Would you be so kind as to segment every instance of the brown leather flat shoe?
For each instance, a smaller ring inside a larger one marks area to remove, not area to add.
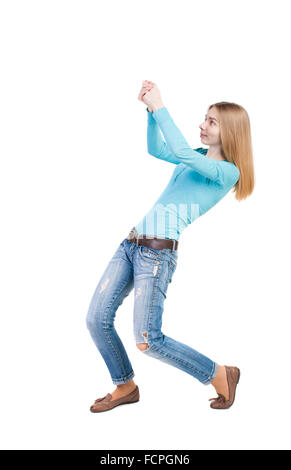
[[[227,401],[223,394],[218,393],[218,397],[214,398],[210,398],[209,400],[215,400],[210,405],[211,408],[218,409],[226,409],[230,407],[233,403],[235,398],[235,395],[236,387],[239,381],[240,375],[240,369],[236,367],[226,366],[225,365],[229,392],[229,398]]]
[[[111,400],[112,396],[110,393],[103,397],[95,400],[94,404],[90,407],[90,411],[95,413],[96,412],[101,412],[109,410],[119,405],[129,403],[133,403],[139,401],[140,396],[139,393],[139,389],[137,385],[136,387],[133,391],[126,395],[120,398],[115,400]]]

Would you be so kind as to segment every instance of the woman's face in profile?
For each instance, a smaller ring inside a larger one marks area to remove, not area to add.
[[[221,143],[220,136],[219,117],[215,107],[212,107],[205,116],[205,120],[199,127],[201,131],[200,138],[202,143],[206,145],[217,145]]]

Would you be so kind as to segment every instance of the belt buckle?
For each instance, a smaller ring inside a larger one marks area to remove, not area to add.
[[[172,251],[176,250],[175,249],[176,240],[174,238],[173,241]]]

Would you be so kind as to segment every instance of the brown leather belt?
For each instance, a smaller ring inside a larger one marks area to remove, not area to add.
[[[179,242],[177,240],[173,239],[155,238],[157,237],[149,238],[145,236],[147,235],[139,234],[135,231],[135,227],[133,227],[129,234],[127,238],[130,242],[136,243],[137,246],[142,245],[146,246],[151,247],[154,249],[161,249],[168,248],[172,250],[177,250]]]

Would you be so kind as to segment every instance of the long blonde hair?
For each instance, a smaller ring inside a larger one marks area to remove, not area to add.
[[[234,186],[235,198],[239,201],[248,197],[253,191],[255,182],[253,156],[252,148],[250,122],[247,111],[241,106],[234,103],[222,101],[209,106],[208,111],[214,106],[219,115],[220,125],[220,137],[222,145],[222,154],[226,160],[236,165],[240,173],[239,179]]]

